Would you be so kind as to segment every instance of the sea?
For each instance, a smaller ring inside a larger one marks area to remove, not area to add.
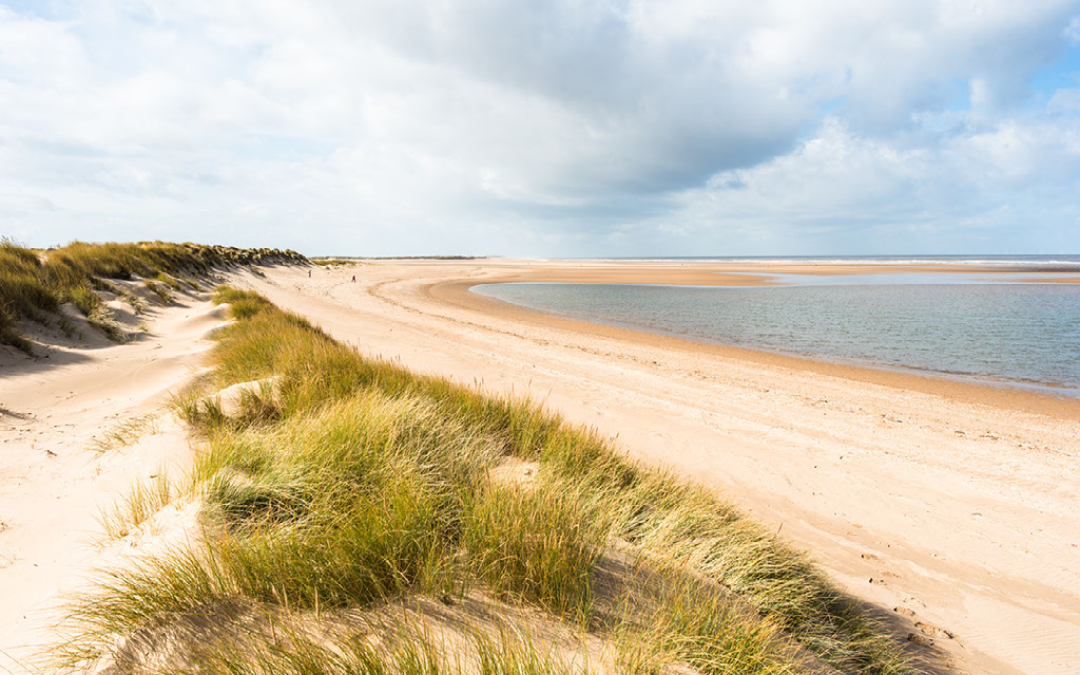
[[[1001,274],[967,273],[912,273],[824,276],[785,274],[769,275],[782,285],[762,287],[736,287],[551,283],[490,284],[474,287],[474,292],[526,307],[587,320],[708,342],[834,362],[904,371],[1080,398],[1080,284],[1003,282]],[[632,259],[651,262],[812,263],[955,265],[978,267],[1031,267],[1022,277],[1045,278],[1080,275],[1080,255],[1055,256],[961,256],[785,258],[666,258]]]

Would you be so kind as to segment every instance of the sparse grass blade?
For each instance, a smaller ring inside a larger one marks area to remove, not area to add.
[[[162,469],[147,482],[135,484],[127,496],[118,501],[113,507],[103,512],[99,520],[108,537],[116,539],[124,537],[156,514],[173,500],[178,494],[166,470]]]

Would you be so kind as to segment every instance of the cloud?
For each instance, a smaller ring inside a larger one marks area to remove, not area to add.
[[[1009,223],[1035,211],[1031,193],[1060,206],[1053,214],[1069,229],[1068,191],[1075,193],[1076,90],[1063,85],[1032,109],[1031,78],[1075,49],[1077,2],[987,2],[967,7],[945,2],[763,2],[734,5],[696,0],[583,2],[345,2],[98,0],[53,6],[49,14],[0,8],[0,214],[6,231],[34,244],[80,238],[187,238],[362,253],[485,252],[548,255],[647,253],[663,243],[673,252],[796,241],[806,246],[846,246],[870,228],[900,223],[976,219],[1008,202]]]
[[[1075,199],[1080,166],[1080,123],[1074,118],[1039,113],[1006,118],[989,128],[968,128],[931,144],[912,144],[860,135],[836,117],[828,117],[814,135],[792,152],[748,169],[719,173],[704,187],[680,194],[679,207],[662,217],[665,225],[678,236],[666,246],[675,250],[690,241],[707,242],[734,254],[862,253],[1037,252],[1073,250],[1080,231],[1080,206]],[[731,247],[731,232],[742,233],[736,246]]]
[[[1063,31],[1067,39],[1074,45],[1080,44],[1080,16],[1073,16]]]

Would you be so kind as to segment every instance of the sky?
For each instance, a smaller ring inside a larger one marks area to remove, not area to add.
[[[82,241],[156,240],[290,248],[309,255],[493,255],[541,257],[1080,253],[1080,0],[623,1],[539,0],[98,0],[35,2],[0,0],[0,234],[35,247]]]

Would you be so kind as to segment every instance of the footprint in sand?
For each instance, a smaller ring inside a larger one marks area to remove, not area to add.
[[[932,647],[934,644],[934,640],[917,633],[909,633],[907,640],[917,645],[924,647]]]
[[[956,636],[953,633],[945,629],[921,621],[915,623],[915,627],[924,634],[930,636],[939,638],[952,639]]]
[[[955,634],[948,630],[923,621],[914,621],[914,627],[918,632],[910,632],[907,639],[912,642],[921,646],[928,647],[934,644],[933,638],[950,639],[955,639]],[[916,612],[906,607],[898,606],[894,608],[894,612],[900,615],[913,620],[917,617]]]

